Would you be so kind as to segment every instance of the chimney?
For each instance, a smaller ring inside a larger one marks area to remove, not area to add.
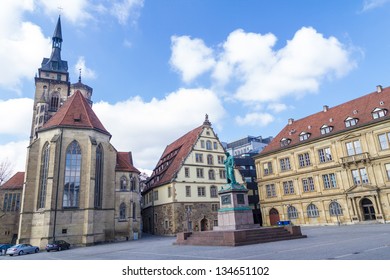
[[[381,93],[383,89],[381,85],[377,85],[376,87],[377,93]]]
[[[294,120],[295,119],[291,118],[289,119],[288,120],[288,125],[292,125],[294,121]]]
[[[323,112],[327,112],[329,110],[329,106],[325,105],[323,107]]]

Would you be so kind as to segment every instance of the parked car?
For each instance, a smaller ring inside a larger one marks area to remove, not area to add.
[[[70,244],[67,242],[63,240],[57,240],[53,242],[46,245],[46,251],[49,252],[53,250],[60,251],[64,249],[68,249],[70,248]]]
[[[20,255],[34,253],[38,253],[39,251],[39,247],[30,245],[31,244],[18,244],[9,248],[6,252],[6,254],[11,256],[16,255]]]
[[[6,254],[7,249],[13,246],[13,244],[0,244],[0,255]]]

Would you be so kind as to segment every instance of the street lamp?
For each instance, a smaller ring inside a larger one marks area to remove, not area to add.
[[[337,200],[338,199],[332,199],[331,202],[335,202],[337,204],[333,204],[335,205],[334,211],[335,210],[336,217],[338,226],[340,226],[339,218],[338,216],[339,208],[335,206],[338,205]]]

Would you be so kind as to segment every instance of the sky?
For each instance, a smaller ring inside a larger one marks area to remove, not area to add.
[[[334,106],[374,91],[377,85],[389,86],[390,44],[390,0],[328,0],[324,1],[298,0],[212,0],[1,0],[0,8],[0,161],[11,161],[14,172],[24,171],[31,124],[33,100],[35,90],[34,77],[44,57],[51,57],[51,39],[59,14],[62,22],[62,59],[68,61],[71,83],[77,82],[80,68],[83,82],[93,88],[93,109],[105,127],[112,135],[111,142],[118,151],[132,151],[134,164],[140,170],[149,173],[155,166],[165,147],[186,133],[202,124],[207,113],[220,141],[230,142],[249,136],[274,136],[286,125],[289,118],[298,119],[321,111],[324,105]]]

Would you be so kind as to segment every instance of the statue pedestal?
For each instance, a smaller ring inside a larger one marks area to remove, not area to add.
[[[218,192],[220,200],[220,208],[218,211],[218,225],[213,228],[214,231],[239,230],[244,229],[248,229],[259,228],[259,225],[254,224],[252,210],[249,206],[248,197],[248,191],[244,186],[237,184],[234,185],[230,184],[226,185]]]

